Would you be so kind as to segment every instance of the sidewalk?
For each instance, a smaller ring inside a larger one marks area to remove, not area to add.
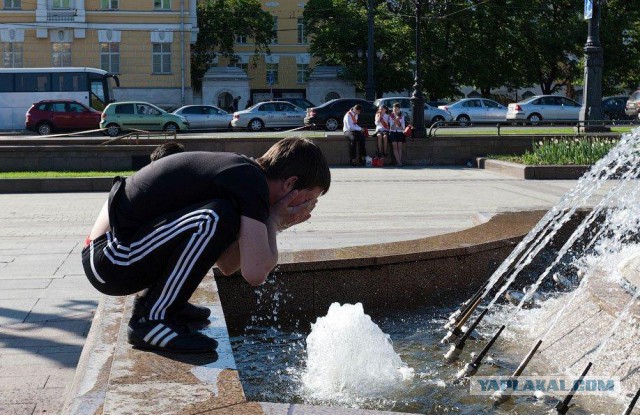
[[[77,193],[73,194],[0,194],[0,414],[57,414],[64,401],[67,387],[71,382],[99,297],[84,277],[80,260],[81,245],[106,197],[106,193]],[[281,250],[294,250],[359,245],[410,239],[446,233],[471,227],[477,214],[489,215],[495,212],[550,208],[576,181],[524,181],[481,170],[450,167],[445,168],[364,169],[342,168],[332,169],[333,181],[329,193],[321,199],[309,222],[282,233],[279,238]]]

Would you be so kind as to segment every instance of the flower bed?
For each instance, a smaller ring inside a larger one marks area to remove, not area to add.
[[[488,156],[488,158],[528,165],[553,165],[557,166],[566,165],[577,166],[591,165],[608,153],[611,148],[617,144],[618,138],[600,137],[582,137],[570,139],[551,139],[539,141],[533,143],[533,151],[526,151],[524,155],[520,156]]]

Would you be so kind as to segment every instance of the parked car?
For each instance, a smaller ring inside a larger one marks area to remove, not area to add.
[[[173,132],[184,131],[188,129],[189,123],[184,116],[175,114],[169,113],[154,105],[146,102],[130,101],[128,102],[118,102],[109,104],[103,111],[100,123],[100,128],[105,129],[108,135],[114,137],[118,135],[123,131],[135,130],[152,131],[164,131]]]
[[[304,98],[279,98],[276,100],[281,101],[283,101],[291,103],[304,110],[308,108],[315,107],[315,104],[314,104],[310,101]]]
[[[302,109],[288,102],[280,101],[269,101],[257,104],[245,110],[234,112],[231,124],[233,128],[246,128],[251,131],[260,131],[265,128],[280,128],[299,127],[303,126],[303,122],[306,112]]]
[[[33,104],[26,113],[25,128],[30,131],[36,132],[41,135],[48,135],[55,131],[86,130],[98,129],[101,113],[74,100],[45,100]]]
[[[178,108],[171,113],[183,116],[189,123],[189,129],[227,129],[231,128],[231,122],[233,118],[233,115],[213,105],[189,105]]]
[[[578,103],[568,98],[555,95],[541,95],[531,97],[526,100],[508,105],[507,121],[523,122],[527,122],[533,125],[538,125],[542,120],[551,121],[578,121],[581,105]]]
[[[506,120],[507,108],[496,101],[484,98],[466,98],[447,105],[442,105],[437,107],[449,112],[454,120],[459,122],[461,126],[466,126],[472,123],[493,122],[503,122]]]
[[[377,108],[381,105],[386,105],[390,111],[395,103],[399,103],[402,111],[407,115],[410,120],[414,118],[412,116],[413,114],[409,97],[386,97],[375,100],[374,104]],[[442,109],[431,106],[425,103],[424,106],[424,117],[425,125],[431,125],[436,122],[452,121],[453,117],[450,113]]]
[[[640,89],[636,90],[638,91],[633,92],[626,102],[625,109],[625,114],[633,118],[640,118]]]
[[[306,116],[304,119],[304,125],[310,126],[314,126],[325,129],[329,131],[335,131],[342,127],[343,119],[348,110],[359,103],[363,108],[358,120],[360,126],[372,129],[375,125],[374,119],[377,108],[372,102],[361,99],[351,98],[339,98],[328,101],[321,105],[316,107],[308,108]]]
[[[450,103],[446,101],[442,101],[438,100],[439,101],[426,101],[425,103],[430,106],[432,107],[436,107],[437,108],[443,105],[447,105]]]
[[[625,109],[628,98],[625,94],[625,96],[614,96],[604,97],[602,100],[602,106],[605,120],[627,120],[633,118],[625,113]]]

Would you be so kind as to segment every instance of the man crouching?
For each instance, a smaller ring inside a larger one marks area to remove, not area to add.
[[[240,270],[246,281],[255,286],[262,283],[278,262],[276,233],[309,219],[319,197],[328,191],[331,179],[327,160],[315,144],[304,138],[287,138],[278,142],[257,160],[235,153],[189,152],[174,154],[152,162],[128,178],[116,177],[109,195],[85,243],[82,258],[85,273],[93,286],[106,295],[121,296],[143,291],[136,299],[128,330],[128,343],[140,348],[187,353],[213,352],[218,342],[204,334],[189,330],[185,323],[207,320],[211,310],[188,303],[189,299],[214,263],[226,276]]]

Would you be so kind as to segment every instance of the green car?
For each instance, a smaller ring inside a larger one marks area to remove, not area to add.
[[[169,113],[147,102],[118,102],[110,104],[104,109],[99,126],[107,134],[112,137],[118,136],[122,131],[162,131],[173,132],[184,131],[188,129],[189,124],[187,120],[184,116]]]

